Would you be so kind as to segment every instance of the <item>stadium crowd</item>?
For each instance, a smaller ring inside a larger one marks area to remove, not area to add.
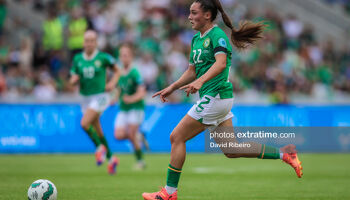
[[[349,16],[350,14],[350,0],[322,0],[325,2],[330,5],[334,7],[336,7],[341,8],[339,9],[346,11],[344,12],[348,14]]]
[[[65,94],[77,94],[76,89],[69,86],[68,81],[71,57],[82,49],[83,33],[88,29],[95,29],[99,34],[99,48],[118,57],[118,47],[121,43],[130,42],[135,46],[136,67],[141,71],[149,94],[163,88],[181,76],[188,65],[188,61],[191,39],[195,33],[191,28],[187,18],[189,10],[190,0],[179,0],[175,1],[165,0],[120,1],[106,0],[101,1],[93,0],[63,0],[57,1],[21,0],[32,4],[32,9],[45,17],[39,33],[30,32],[24,37],[20,38],[20,43],[18,47],[9,44],[7,39],[11,30],[6,30],[6,1],[0,0],[0,98],[9,99],[32,97],[37,100],[55,101],[56,97]],[[349,44],[344,44],[343,48],[335,48],[331,38],[320,42],[316,38],[312,24],[305,24],[292,14],[285,17],[278,15],[273,9],[267,10],[261,15],[233,0],[221,0],[236,25],[242,20],[249,19],[266,23],[265,37],[258,45],[245,52],[234,52],[230,79],[233,83],[236,95],[253,91],[266,94],[271,103],[289,103],[291,95],[332,97],[335,92],[350,94],[350,51]],[[172,96],[171,101],[176,102],[189,101],[180,92]],[[219,17],[218,26],[222,26],[222,21]],[[18,26],[24,25],[19,22]]]

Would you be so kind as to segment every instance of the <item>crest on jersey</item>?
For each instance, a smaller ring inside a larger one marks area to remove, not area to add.
[[[94,63],[96,67],[101,67],[101,61],[100,60],[96,60]]]
[[[210,44],[210,38],[208,38],[204,41],[203,45],[206,49]]]

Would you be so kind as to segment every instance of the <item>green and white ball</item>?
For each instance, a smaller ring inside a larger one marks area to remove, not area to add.
[[[55,186],[51,181],[42,179],[40,179],[35,181],[30,185],[30,186],[28,190],[28,200],[56,200],[57,198],[57,190]]]

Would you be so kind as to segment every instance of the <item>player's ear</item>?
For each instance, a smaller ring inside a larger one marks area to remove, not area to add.
[[[208,11],[204,13],[204,17],[205,19],[210,21],[211,17],[211,12]]]

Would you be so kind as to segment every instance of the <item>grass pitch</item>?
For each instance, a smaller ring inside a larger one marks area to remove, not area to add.
[[[350,154],[301,154],[299,159],[303,162],[304,174],[303,179],[298,179],[293,169],[279,160],[237,159],[228,159],[218,154],[189,154],[186,161],[180,181],[179,192],[179,200],[201,200],[264,199],[269,200],[294,199],[326,199],[350,199]],[[0,200],[8,200],[27,199],[27,189],[34,180],[41,179],[51,180],[58,188],[58,200],[133,200],[142,199],[141,192],[153,192],[158,190],[158,186],[165,186],[167,167],[169,160],[169,155],[161,154],[154,154],[146,155],[147,169],[143,171],[132,171],[135,160],[132,154],[119,155],[121,162],[119,166],[117,175],[111,176],[107,174],[106,164],[100,167],[95,166],[94,155],[71,155],[0,155]]]

